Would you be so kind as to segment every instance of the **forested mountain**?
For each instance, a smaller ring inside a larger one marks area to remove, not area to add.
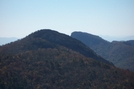
[[[117,41],[109,42],[101,38],[101,37],[86,33],[80,32],[73,32],[71,35],[71,37],[75,38],[79,40],[95,51],[96,53],[100,55],[104,58],[111,62],[116,66],[121,68],[128,69],[132,71],[134,71],[134,51],[133,40],[131,41]]]
[[[10,44],[8,44],[2,47],[0,47],[1,48],[0,51],[1,53],[1,51],[7,53],[13,53],[11,54],[21,52],[28,50],[35,50],[39,48],[54,48],[59,46],[63,46],[78,52],[82,54],[87,57],[94,58],[96,60],[109,64],[113,65],[113,64],[104,59],[98,55],[92,50],[86,46],[86,45],[79,41],[67,35],[63,34],[57,32],[52,30],[47,29],[45,30],[40,30],[36,32],[31,34],[23,39],[15,42],[13,42]]]
[[[33,33],[24,38],[19,40],[15,42],[10,43],[3,46],[0,46],[0,89],[112,89],[133,89],[134,87],[134,73],[127,70],[120,69],[107,62],[103,62],[98,60],[103,58],[99,57],[101,56],[96,56],[96,55],[93,51],[77,40],[74,39],[64,34],[59,33],[55,31],[49,30],[40,30],[38,31]]]

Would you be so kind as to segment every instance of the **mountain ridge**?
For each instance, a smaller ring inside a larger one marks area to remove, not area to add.
[[[30,50],[37,49],[37,46],[41,48],[52,48],[56,46],[54,45],[58,46],[61,45],[80,53],[87,57],[90,57],[99,61],[100,61],[113,65],[113,64],[107,61],[98,55],[91,49],[86,46],[86,45],[79,41],[73,38],[72,38],[69,36],[58,32],[50,29],[43,29],[39,30],[33,33],[18,41],[15,42],[17,43],[12,43],[14,49],[10,48],[11,49],[2,49],[6,51],[9,50],[10,53],[10,50],[12,54],[13,53],[15,52],[12,50],[16,50],[17,54],[21,48],[22,52],[23,50],[28,49]],[[27,44],[31,45],[31,47],[27,47],[23,45],[27,45]],[[18,47],[16,46],[15,48],[14,44],[20,45]],[[22,43],[24,44],[19,44],[20,41],[24,42]],[[66,41],[67,40],[69,41]]]
[[[134,51],[134,47],[130,44],[134,41],[131,41],[131,43],[127,43],[130,41],[126,42],[128,41],[117,41],[109,42],[103,39],[98,36],[95,36],[87,33],[79,32],[73,32],[71,36],[71,37],[75,38],[79,40],[89,47],[93,50],[98,54],[100,55],[111,62],[113,62],[114,65],[118,67],[126,69],[131,69],[129,70],[134,71],[134,65],[133,67],[134,59],[133,61],[134,57],[133,55]],[[97,39],[94,37],[98,37]],[[82,39],[86,39],[86,41],[84,40]],[[99,38],[99,42],[98,40]]]
[[[0,89],[90,89],[123,89],[133,89],[134,87],[134,73],[129,71],[130,70],[124,70],[116,67],[110,64],[107,64],[94,59],[95,58],[87,57],[85,56],[78,51],[73,51],[75,50],[71,49],[70,45],[73,45],[78,47],[82,45],[82,51],[83,49],[84,51],[83,46],[86,47],[82,43],[77,40],[73,38],[65,39],[69,37],[68,36],[54,31],[54,33],[49,31],[49,33],[53,33],[53,35],[48,35],[46,31],[45,36],[44,35],[44,31],[37,31],[33,33],[20,40],[1,46],[0,47]],[[65,47],[64,41],[70,42]],[[59,34],[55,36],[54,37],[55,34]],[[87,47],[90,52],[90,50],[87,46],[86,49]],[[59,43],[59,42],[63,42],[63,43]],[[47,39],[45,38],[48,37]]]

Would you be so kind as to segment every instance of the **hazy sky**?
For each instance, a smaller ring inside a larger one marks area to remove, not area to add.
[[[81,31],[90,33],[98,35],[121,36],[120,37],[126,36],[130,36],[134,35],[134,0],[0,0],[0,37],[20,37],[18,38],[24,37],[29,34],[35,31],[43,28],[47,28],[59,31],[59,32],[64,33],[69,35],[74,31]]]

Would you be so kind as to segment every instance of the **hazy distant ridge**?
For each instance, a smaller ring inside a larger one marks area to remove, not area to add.
[[[17,40],[19,38],[13,37],[0,37],[0,45],[3,45]]]
[[[114,63],[115,66],[126,69],[131,69],[129,70],[134,71],[134,46],[133,47],[134,43],[134,40],[124,41],[117,41],[109,42],[105,40],[98,36],[83,32],[73,32],[71,35],[71,37],[75,38],[79,40],[95,51],[95,52],[103,57],[109,61]]]

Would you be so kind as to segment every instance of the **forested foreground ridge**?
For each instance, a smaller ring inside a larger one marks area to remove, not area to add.
[[[22,39],[15,42],[13,42],[10,44],[4,45],[6,46],[1,46],[0,49],[0,53],[9,53],[13,54],[26,51],[27,50],[35,50],[39,48],[56,48],[60,46],[63,46],[69,49],[71,49],[80,53],[87,57],[93,58],[94,59],[108,64],[113,65],[113,64],[103,58],[95,53],[94,51],[78,40],[75,39],[67,35],[57,32],[53,30],[48,29],[42,30],[44,29],[40,30],[39,30],[33,33]]]
[[[71,37],[75,38],[79,40],[89,47],[93,50],[99,55],[111,62],[117,67],[123,68],[124,69],[128,69],[132,71],[134,71],[134,40],[124,41],[117,41],[109,42],[105,40],[98,36],[91,34],[83,32],[73,32],[71,35]]]
[[[134,73],[127,70],[120,69],[105,61],[100,61],[98,60],[102,58],[101,57],[96,55],[92,50],[88,49],[91,52],[83,50],[82,52],[72,48],[78,45],[83,46],[81,42],[77,41],[75,42],[76,44],[71,48],[72,45],[67,43],[61,44],[65,39],[66,42],[70,42],[70,40],[75,41],[74,39],[66,35],[50,30],[40,30],[36,32],[35,32],[24,38],[15,42],[11,43],[5,45],[0,47],[0,89],[134,89]],[[90,56],[84,55],[88,52]],[[57,42],[52,42],[55,40]],[[81,50],[84,48],[82,46]],[[68,39],[64,38],[68,37]],[[44,38],[47,37],[49,38]]]

